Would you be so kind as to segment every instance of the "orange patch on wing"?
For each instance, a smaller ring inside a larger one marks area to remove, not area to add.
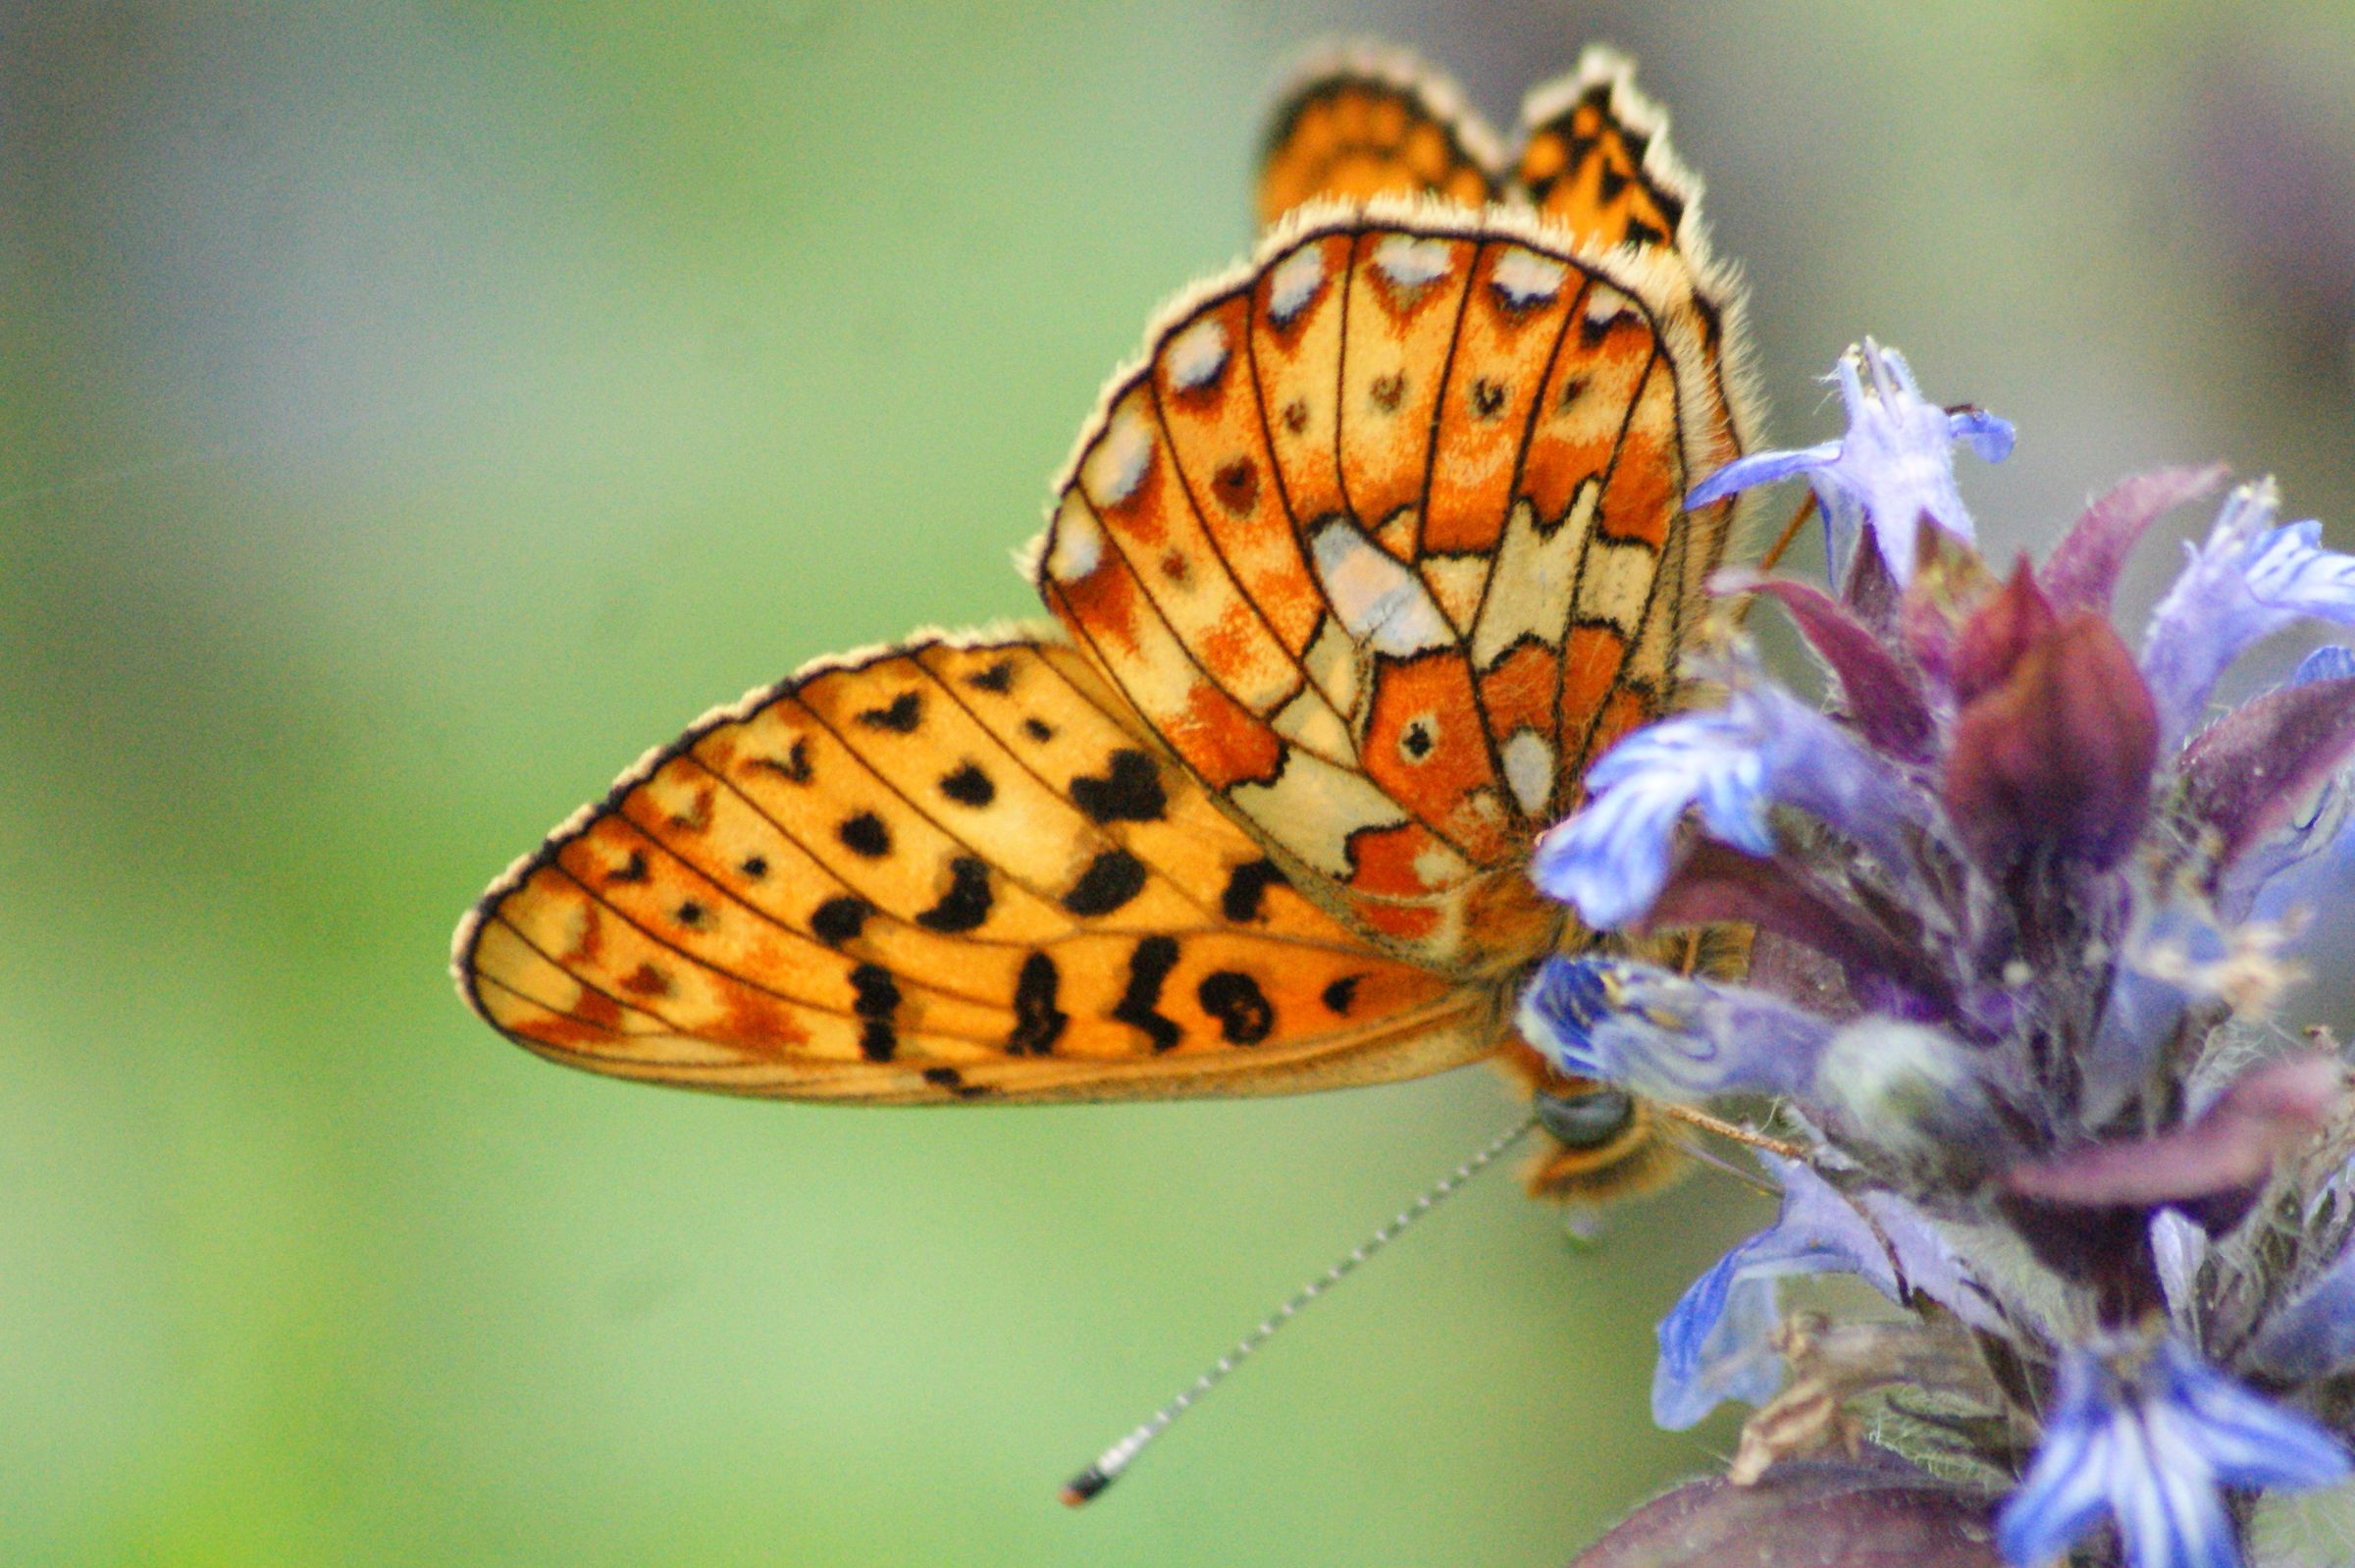
[[[1475,253],[1473,242],[1377,229],[1357,238],[1342,342],[1340,455],[1342,481],[1351,511],[1370,534],[1389,544],[1381,530],[1400,509],[1421,504],[1439,400]],[[1411,541],[1392,552],[1411,559]]]
[[[1337,455],[1341,332],[1353,238],[1345,233],[1312,238],[1266,267],[1253,292],[1252,358],[1280,483],[1292,517],[1302,524],[1345,508]]]
[[[1501,737],[1527,727],[1550,739],[1556,724],[1555,701],[1560,682],[1560,652],[1533,640],[1517,646],[1480,678],[1481,701],[1492,735]]]
[[[1559,733],[1569,745],[1581,741],[1595,723],[1622,666],[1627,650],[1626,641],[1606,627],[1575,624],[1569,631],[1562,661]],[[1563,772],[1577,770],[1582,758],[1567,757],[1561,758]],[[1590,745],[1586,755],[1596,755]]]
[[[1492,241],[1485,246],[1475,266],[1440,410],[1424,523],[1424,548],[1435,553],[1493,549],[1501,537],[1521,454],[1547,372],[1585,280],[1581,271],[1517,245]]]
[[[1184,711],[1165,728],[1165,738],[1212,790],[1225,790],[1245,782],[1263,782],[1275,777],[1282,761],[1282,744],[1273,731],[1221,689],[1202,681],[1189,690]]]
[[[1477,863],[1492,863],[1509,852],[1500,815],[1479,811],[1475,794],[1494,791],[1496,780],[1476,703],[1468,660],[1451,648],[1379,665],[1361,758],[1367,777],[1416,816],[1434,825]]]
[[[1166,340],[1154,367],[1161,413],[1172,452],[1205,529],[1288,653],[1296,658],[1312,639],[1322,607],[1314,582],[1284,509],[1249,359],[1250,296],[1241,291],[1203,309]]]
[[[1066,621],[1083,629],[1090,640],[1127,655],[1139,651],[1138,599],[1140,590],[1132,574],[1107,541],[1103,558],[1092,571],[1074,580],[1042,585],[1050,605]]]

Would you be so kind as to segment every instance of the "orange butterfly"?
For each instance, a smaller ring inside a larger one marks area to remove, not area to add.
[[[1688,488],[1742,448],[1735,292],[1703,252],[1689,180],[1617,56],[1591,50],[1574,75],[1530,96],[1518,160],[1410,63],[1361,54],[1331,62],[1287,96],[1264,161],[1258,207],[1271,226],[1250,263],[1196,287],[1150,330],[1142,363],[1115,378],[1062,480],[1029,572],[1060,627],[1017,634],[939,635],[814,664],[695,723],[496,881],[457,930],[453,967],[466,1000],[500,1032],[552,1059],[618,1075],[746,1094],[888,1105],[1270,1094],[1407,1078],[1495,1057],[1536,1092],[1549,1145],[1529,1179],[1538,1194],[1588,1199],[1654,1181],[1675,1166],[1646,1106],[1546,1071],[1509,1025],[1519,984],[1544,956],[1596,941],[1526,877],[1533,837],[1576,805],[1584,765],[1620,735],[1677,702],[1676,652],[1734,525],[1727,505],[1684,512]],[[1681,938],[1688,967],[1738,968],[1738,934]]]

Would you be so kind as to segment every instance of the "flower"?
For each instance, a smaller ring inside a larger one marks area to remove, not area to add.
[[[1651,905],[1669,876],[1676,827],[1687,810],[1697,809],[1705,827],[1720,841],[1761,857],[1775,851],[1766,808],[1779,803],[1811,812],[1896,860],[1901,830],[1919,808],[1887,785],[1884,771],[1868,748],[1827,718],[1761,679],[1745,659],[1725,671],[1732,685],[1725,707],[1674,716],[1628,737],[1599,759],[1587,776],[1590,807],[1540,838],[1530,873],[1542,890],[1575,906],[1592,925],[1625,924]]]
[[[1730,1092],[1792,1093],[1806,1091],[1812,1079],[1815,1060],[1834,1033],[1833,1025],[1774,997],[1749,988],[1695,980],[1646,965],[1596,956],[1549,959],[1524,995],[1517,1020],[1522,1034],[1563,1074],[1619,1083],[1657,1100],[1694,1101]]]
[[[1985,1408],[1937,1426],[1942,1444],[1985,1475],[2018,1471],[2017,1434],[2043,1434],[2002,1522],[2002,1550],[2021,1565],[2066,1551],[2105,1518],[2116,1520],[2127,1568],[2230,1568],[2250,1512],[2233,1491],[2313,1486],[2346,1475],[2355,1404],[2355,1102],[2343,1054],[2298,1047],[2267,1015],[2295,990],[2297,919],[2258,919],[2288,898],[2341,915],[2353,859],[2331,853],[2355,805],[2355,653],[2326,649],[2283,685],[2210,718],[2218,677],[2254,642],[2307,619],[2355,625],[2355,558],[2323,549],[2315,522],[2276,526],[2270,481],[2234,490],[2132,650],[2111,622],[2113,592],[2133,544],[2161,516],[2220,484],[2220,469],[2176,469],[2122,482],[2092,502],[2047,556],[1999,574],[1978,557],[1953,478],[1955,441],[2000,457],[2010,427],[1928,404],[1900,356],[1868,342],[1840,366],[1850,429],[1839,443],[1742,459],[1695,488],[1694,503],[1804,472],[1825,501],[1838,592],[1728,573],[1710,587],[1778,603],[1832,678],[1821,711],[1774,684],[1740,638],[1715,637],[1694,667],[1721,696],[1623,738],[1590,772],[1587,804],[1539,841],[1531,876],[1583,916],[1598,948],[1548,959],[1521,998],[1519,1029],[1558,1070],[1674,1103],[1733,1094],[1770,1097],[1784,1200],[1778,1223],[1721,1258],[1660,1322],[1654,1415],[1684,1427],[1725,1398],[1765,1402],[1745,1429],[1737,1479],[1858,1430],[1845,1406],[1901,1383]],[[1777,1280],[1832,1270],[1862,1275],[1912,1316],[1778,1335]],[[1752,926],[1758,960],[1743,984],[1658,967],[1665,933],[1723,922]]]
[[[1801,1164],[1766,1154],[1760,1156],[1782,1187],[1782,1208],[1775,1224],[1734,1247],[1695,1282],[1659,1325],[1652,1404],[1655,1423],[1670,1431],[1693,1427],[1725,1398],[1760,1405],[1781,1385],[1783,1368],[1771,1345],[1778,1320],[1773,1281],[1788,1275],[1834,1272],[1859,1275],[1895,1301],[1902,1291],[1888,1250],[1863,1217],[1824,1179]]]
[[[2015,438],[2010,423],[1975,408],[1942,409],[1923,400],[1907,360],[1867,339],[1842,355],[1834,372],[1850,426],[1844,439],[1802,449],[1756,453],[1726,465],[1695,487],[1687,502],[1695,509],[1746,489],[1805,473],[1827,517],[1833,583],[1846,581],[1858,537],[1869,527],[1892,578],[1902,586],[1910,576],[1916,557],[1916,531],[1922,518],[1966,542],[1974,533],[1956,488],[1951,450],[1955,443],[1968,443],[1983,460],[1999,463],[2009,455]]]
[[[2032,1568],[2064,1553],[2107,1515],[2116,1522],[2131,1568],[2229,1568],[2240,1561],[2236,1533],[2221,1493],[2226,1488],[2303,1490],[2332,1484],[2351,1473],[2347,1453],[2319,1424],[2244,1389],[2170,1337],[2153,1346],[2075,1351],[2062,1364],[2058,1397],[2033,1463],[1997,1517],[1998,1549],[2017,1568]]]
[[[2180,740],[2194,726],[2222,671],[2249,646],[2307,617],[2355,625],[2355,557],[2321,549],[2319,522],[2311,520],[2276,527],[2278,489],[2268,478],[2233,491],[2202,545],[2186,548],[2186,567],[2151,615],[2139,662],[2171,740]]]

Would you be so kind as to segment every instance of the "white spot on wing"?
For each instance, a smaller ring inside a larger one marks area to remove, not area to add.
[[[1549,534],[1539,529],[1533,505],[1523,497],[1509,514],[1486,599],[1471,640],[1474,668],[1486,672],[1525,635],[1556,649],[1564,640],[1581,555],[1600,493],[1600,481],[1590,476],[1575,495],[1568,516]]]
[[[1559,293],[1567,269],[1563,263],[1520,247],[1511,247],[1500,257],[1492,272],[1492,286],[1506,302],[1515,308],[1527,308],[1535,303],[1553,300]]]
[[[1452,629],[1420,579],[1397,559],[1375,545],[1353,521],[1336,515],[1318,525],[1311,539],[1311,556],[1317,577],[1338,619],[1354,641],[1378,653],[1401,657],[1447,646],[1456,640]]]
[[[1379,241],[1374,252],[1375,265],[1394,284],[1403,288],[1418,288],[1445,275],[1449,270],[1453,259],[1452,248],[1446,240],[1395,235]]]
[[[1130,408],[1117,414],[1085,461],[1083,475],[1090,499],[1101,507],[1118,506],[1132,495],[1146,473],[1152,454],[1152,440],[1140,415]]]
[[[1326,762],[1297,749],[1287,753],[1283,769],[1271,784],[1242,783],[1228,792],[1230,802],[1281,846],[1325,875],[1344,880],[1353,870],[1347,851],[1349,836],[1365,828],[1394,826],[1406,820],[1398,806],[1361,773]]]
[[[1549,802],[1555,770],[1555,758],[1553,746],[1534,730],[1525,728],[1516,731],[1505,744],[1501,754],[1507,782],[1525,816],[1534,819],[1542,818]]]
[[[1598,326],[1606,325],[1619,316],[1629,312],[1632,306],[1628,296],[1611,287],[1597,283],[1590,292],[1585,311],[1585,318],[1589,323]]]
[[[1450,552],[1426,556],[1421,563],[1421,575],[1452,624],[1460,629],[1469,630],[1490,576],[1491,558],[1482,552]]]
[[[1337,761],[1352,758],[1355,748],[1349,730],[1320,693],[1311,687],[1300,692],[1274,714],[1270,722],[1276,732],[1293,745],[1319,757]]]
[[[1168,367],[1172,383],[1178,391],[1191,391],[1207,385],[1216,379],[1227,363],[1230,351],[1226,332],[1218,320],[1206,317],[1180,332],[1171,342],[1168,351]]]
[[[1287,325],[1319,292],[1326,278],[1325,259],[1321,245],[1312,242],[1295,251],[1277,265],[1270,280],[1269,314],[1278,325]]]
[[[1334,616],[1320,616],[1317,630],[1303,656],[1302,665],[1312,682],[1330,698],[1335,709],[1354,720],[1362,705],[1357,649]]]
[[[1045,565],[1048,575],[1058,582],[1071,583],[1086,577],[1096,569],[1103,557],[1104,540],[1100,525],[1082,506],[1068,502],[1058,514]]]

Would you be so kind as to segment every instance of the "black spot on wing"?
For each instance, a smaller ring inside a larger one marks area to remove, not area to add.
[[[1142,751],[1124,748],[1112,753],[1102,776],[1079,775],[1072,780],[1071,798],[1091,819],[1100,824],[1121,820],[1147,822],[1161,820],[1167,810],[1167,796],[1152,757]]]
[[[874,912],[874,907],[863,898],[845,895],[828,899],[817,908],[811,916],[811,931],[821,942],[838,947],[858,937],[865,921]]]
[[[920,1073],[924,1081],[933,1086],[944,1090],[960,1099],[968,1100],[986,1097],[991,1092],[986,1086],[967,1083],[960,1070],[949,1066],[937,1066],[923,1069]]]
[[[1055,961],[1044,952],[1034,952],[1025,960],[1019,975],[1014,1001],[1018,1023],[1008,1041],[1009,1054],[1020,1056],[1047,1056],[1068,1024],[1068,1016],[1057,1008],[1060,972]]]
[[[939,780],[940,791],[947,797],[960,804],[977,809],[990,805],[995,800],[996,788],[989,775],[976,764],[968,760]]]
[[[813,772],[807,740],[797,738],[792,744],[786,758],[759,757],[752,759],[751,765],[766,770],[794,783],[809,783]]]
[[[871,964],[863,964],[854,968],[850,977],[854,992],[854,1014],[864,1021],[860,1044],[862,1055],[870,1062],[889,1062],[896,1051],[896,1032],[893,1020],[902,996],[891,971]]]
[[[1024,719],[1023,724],[1024,733],[1035,742],[1043,743],[1053,739],[1056,733],[1054,727],[1033,715]]]
[[[764,878],[768,872],[769,864],[765,858],[756,854],[745,858],[739,864],[739,871],[749,879],[758,881]]]
[[[1321,999],[1325,1007],[1336,1016],[1346,1016],[1354,1005],[1355,993],[1362,976],[1351,974],[1334,980],[1324,988]]]
[[[911,689],[900,694],[888,705],[861,711],[858,716],[860,722],[871,728],[902,734],[912,734],[919,724],[921,713],[920,694]]]
[[[1067,911],[1086,917],[1110,914],[1125,906],[1142,890],[1148,877],[1145,865],[1129,852],[1118,848],[1103,852],[1093,860],[1062,901]]]
[[[1014,682],[1015,666],[1012,658],[1002,658],[966,677],[966,684],[973,689],[1000,694],[1010,691]]]
[[[1154,1053],[1167,1052],[1179,1042],[1182,1032],[1178,1024],[1157,1012],[1163,986],[1178,958],[1178,942],[1172,937],[1154,936],[1140,941],[1130,955],[1126,986],[1111,1017],[1143,1030]]]
[[[1273,1008],[1257,981],[1249,975],[1235,970],[1216,970],[1204,977],[1196,991],[1203,1010],[1219,1021],[1223,1036],[1230,1044],[1255,1045],[1265,1040],[1274,1028]]]
[[[1285,885],[1282,875],[1273,861],[1264,858],[1234,866],[1221,895],[1221,912],[1228,920],[1239,923],[1255,922],[1264,916],[1264,893],[1272,886]]]
[[[875,813],[863,811],[843,820],[837,827],[837,836],[840,842],[857,854],[866,859],[881,859],[891,852],[891,838],[886,824]]]
[[[632,849],[623,864],[607,872],[605,878],[608,883],[632,884],[646,882],[650,875],[649,863],[644,852]]]
[[[916,923],[936,932],[955,934],[970,931],[985,923],[993,903],[988,863],[971,856],[959,856],[951,862],[951,885],[934,907],[916,915]]]

